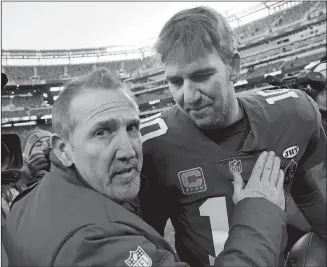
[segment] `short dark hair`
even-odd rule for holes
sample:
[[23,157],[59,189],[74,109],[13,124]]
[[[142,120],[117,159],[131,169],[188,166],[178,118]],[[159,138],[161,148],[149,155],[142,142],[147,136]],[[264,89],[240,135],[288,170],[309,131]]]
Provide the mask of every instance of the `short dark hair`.
[[65,85],[63,89],[54,103],[52,111],[52,124],[53,132],[58,134],[61,137],[67,140],[69,139],[71,133],[74,129],[76,125],[75,121],[72,117],[70,110],[71,103],[74,98],[82,93],[87,91],[92,92],[99,90],[107,90],[118,89],[124,91],[131,99],[137,110],[138,106],[136,101],[130,90],[121,82],[120,78],[116,74],[109,71],[108,69],[101,67],[86,75],[78,77],[72,80]]
[[194,61],[205,53],[215,50],[218,52],[225,64],[230,62],[237,51],[235,36],[226,18],[218,12],[208,7],[201,7],[182,10],[169,19],[162,29],[155,44],[155,49],[161,57],[161,60],[164,64],[167,60],[176,58],[176,52],[181,51],[184,53],[184,57],[187,62]]

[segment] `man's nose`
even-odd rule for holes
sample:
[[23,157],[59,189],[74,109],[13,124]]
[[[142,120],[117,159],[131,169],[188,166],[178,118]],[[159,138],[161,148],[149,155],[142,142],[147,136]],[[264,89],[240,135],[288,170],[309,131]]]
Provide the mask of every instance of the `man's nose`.
[[44,150],[48,149],[49,145],[48,143],[44,141],[42,144],[41,149]]
[[134,148],[132,139],[131,139],[126,130],[120,130],[118,134],[115,139],[116,145],[116,158],[123,161],[127,161],[130,159],[135,157],[136,155]]
[[195,85],[191,80],[187,79],[185,79],[183,84],[184,102],[187,104],[193,104],[199,100],[200,98],[200,93],[197,89]]

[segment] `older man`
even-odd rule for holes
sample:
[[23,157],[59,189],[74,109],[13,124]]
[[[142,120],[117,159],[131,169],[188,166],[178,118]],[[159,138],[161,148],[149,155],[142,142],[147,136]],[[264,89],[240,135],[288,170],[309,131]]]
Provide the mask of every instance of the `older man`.
[[[60,94],[53,107],[53,133],[51,143],[54,153],[50,155],[52,163],[50,172],[46,174],[39,184],[27,190],[17,198],[8,216],[3,238],[6,248],[10,264],[14,266],[189,266],[179,261],[174,251],[162,237],[139,217],[135,198],[139,191],[141,181],[140,174],[143,160],[141,135],[139,129],[140,122],[136,103],[120,82],[112,77],[102,68],[88,75],[70,82]],[[234,265],[251,266],[263,265],[275,266],[281,246],[281,241],[285,227],[284,198],[282,187],[284,176],[280,170],[277,158],[269,157],[266,151],[259,158],[248,185],[243,189],[243,181],[240,175],[235,175],[235,189],[234,200],[237,204],[229,238],[224,251],[216,260],[216,266]],[[257,224],[259,217],[266,225]],[[265,210],[272,214],[272,218],[264,214]],[[241,241],[247,242],[245,247]]]

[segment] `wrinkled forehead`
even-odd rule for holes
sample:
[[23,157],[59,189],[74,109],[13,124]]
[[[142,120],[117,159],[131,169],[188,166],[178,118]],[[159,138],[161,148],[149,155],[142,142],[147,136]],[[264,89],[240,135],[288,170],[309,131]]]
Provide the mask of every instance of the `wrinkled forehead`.
[[138,118],[138,110],[134,103],[130,97],[127,93],[121,90],[97,90],[99,91],[87,92],[81,94],[75,98],[72,102],[70,113],[74,115],[75,123],[84,122],[89,123],[96,120],[110,119],[116,119],[121,121],[133,119]]

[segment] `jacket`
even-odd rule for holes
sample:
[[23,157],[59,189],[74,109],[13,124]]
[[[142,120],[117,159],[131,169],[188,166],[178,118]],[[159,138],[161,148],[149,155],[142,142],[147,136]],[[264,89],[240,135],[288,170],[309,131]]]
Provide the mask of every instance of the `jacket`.
[[[92,189],[77,177],[73,170],[52,164],[51,171],[45,175],[41,182],[24,192],[13,204],[6,221],[5,230],[2,237],[9,261],[10,266],[178,266],[189,266],[179,261],[178,257],[168,243],[136,214],[127,209],[124,205],[119,205],[105,196]],[[230,236],[226,243],[225,249],[216,259],[215,266],[274,266],[278,260],[278,256],[281,250],[281,241],[285,231],[286,215],[280,208],[264,199],[245,199],[236,205],[235,214],[230,231]]]

